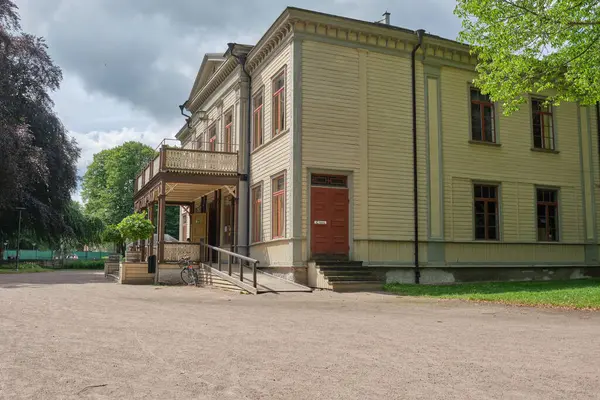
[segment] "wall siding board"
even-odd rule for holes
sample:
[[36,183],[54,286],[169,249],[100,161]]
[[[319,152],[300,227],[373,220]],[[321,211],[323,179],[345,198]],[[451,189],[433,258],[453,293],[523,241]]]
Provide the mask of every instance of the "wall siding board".
[[[560,211],[561,242],[573,243],[583,241],[581,187],[577,107],[574,103],[564,103],[554,108],[558,154],[531,151],[532,141],[530,105],[525,103],[521,109],[509,116],[500,115],[498,123],[500,147],[473,144],[469,143],[470,128],[468,117],[469,98],[468,83],[474,78],[474,73],[447,67],[442,67],[442,116],[445,192],[445,235],[450,240],[473,240],[473,228],[472,189],[473,181],[500,183],[501,239],[508,242],[515,241],[536,243],[536,216],[535,189],[539,186],[555,187],[560,189]],[[481,261],[498,259],[498,255],[494,253],[481,254]]]
[[[251,257],[258,259],[262,267],[273,265],[288,266],[292,264],[291,255],[277,251],[273,254],[273,249],[289,249],[287,242],[274,244],[268,244],[272,239],[271,215],[272,209],[272,185],[271,178],[280,173],[285,173],[286,179],[285,212],[285,228],[284,237],[290,238],[292,214],[291,204],[292,192],[292,177],[290,173],[292,166],[292,157],[290,136],[293,128],[292,119],[293,79],[293,72],[291,62],[292,44],[288,43],[278,50],[278,54],[274,57],[252,77],[252,94],[257,93],[259,89],[263,90],[264,101],[263,112],[264,123],[263,130],[263,145],[251,153],[251,163],[250,184],[253,186],[262,182],[262,235],[263,243],[255,244],[251,247]],[[272,79],[285,67],[286,69],[286,129],[275,138],[272,134]]]

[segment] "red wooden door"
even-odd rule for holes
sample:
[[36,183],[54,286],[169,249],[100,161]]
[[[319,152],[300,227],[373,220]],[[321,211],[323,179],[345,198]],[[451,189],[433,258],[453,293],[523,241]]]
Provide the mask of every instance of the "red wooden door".
[[349,250],[349,215],[348,188],[325,187],[313,186],[311,189],[311,251],[313,258],[347,258]]

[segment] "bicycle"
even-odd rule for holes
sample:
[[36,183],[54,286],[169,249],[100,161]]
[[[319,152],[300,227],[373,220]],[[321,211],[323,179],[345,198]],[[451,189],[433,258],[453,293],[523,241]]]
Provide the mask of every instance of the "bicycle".
[[198,274],[194,266],[190,261],[190,257],[184,257],[179,261],[179,265],[182,266],[181,275],[182,280],[185,284],[190,285],[198,286],[199,283]]

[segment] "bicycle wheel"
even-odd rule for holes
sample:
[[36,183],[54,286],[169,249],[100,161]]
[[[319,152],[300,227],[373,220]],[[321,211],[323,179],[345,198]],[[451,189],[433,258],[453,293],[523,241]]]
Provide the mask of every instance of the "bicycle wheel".
[[194,277],[194,273],[193,269],[190,269],[186,267],[187,268],[182,269],[181,274],[181,278],[184,283],[188,285],[195,285],[196,281]]

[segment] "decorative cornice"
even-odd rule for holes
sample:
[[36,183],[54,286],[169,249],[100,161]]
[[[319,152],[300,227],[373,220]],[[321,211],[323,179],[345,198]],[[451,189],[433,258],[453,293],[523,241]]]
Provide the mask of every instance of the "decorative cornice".
[[293,28],[294,26],[293,21],[288,19],[288,20],[284,22],[272,32],[269,36],[262,39],[249,54],[247,64],[246,64],[248,72],[251,73],[273,52],[293,33]]
[[193,113],[198,110],[198,107],[206,101],[214,91],[217,88],[225,81],[238,65],[237,61],[232,56],[220,66],[204,87],[203,86],[190,102],[188,109]]
[[[358,46],[370,49],[383,51],[387,53],[403,55],[409,54],[417,43],[416,35],[411,31],[397,27],[371,23],[347,18],[292,8],[287,8],[248,54],[246,65],[247,70],[250,74],[255,71],[292,36],[308,36],[337,41],[341,46],[345,42],[350,43],[354,48]],[[461,68],[473,69],[477,62],[476,56],[471,54],[469,46],[433,35],[425,35],[422,49],[418,51],[424,61],[435,64],[455,66]],[[230,56],[218,69],[205,86],[201,88],[190,101],[188,109],[193,112],[197,110],[229,76],[238,65],[237,60]]]

